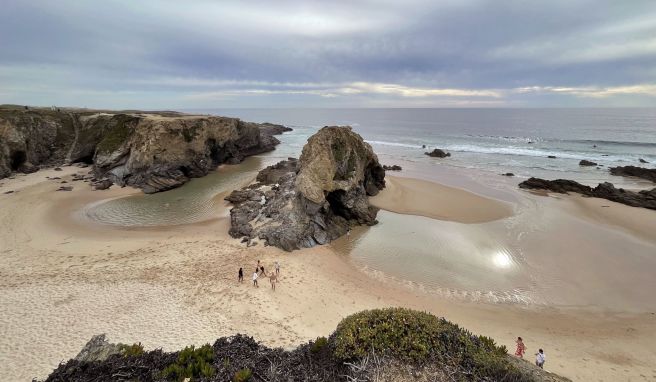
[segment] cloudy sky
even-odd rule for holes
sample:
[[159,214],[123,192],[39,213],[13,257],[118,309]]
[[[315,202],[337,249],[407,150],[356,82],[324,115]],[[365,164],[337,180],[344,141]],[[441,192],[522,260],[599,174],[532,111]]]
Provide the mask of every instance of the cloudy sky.
[[3,0],[0,15],[0,103],[125,108],[295,107],[509,107],[572,106],[656,106],[656,1],[552,0],[548,1],[460,0],[438,0],[226,1],[76,1]]

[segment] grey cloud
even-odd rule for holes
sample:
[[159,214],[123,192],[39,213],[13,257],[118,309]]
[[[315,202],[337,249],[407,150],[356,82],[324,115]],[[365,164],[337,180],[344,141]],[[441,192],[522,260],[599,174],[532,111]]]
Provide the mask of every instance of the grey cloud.
[[[232,2],[120,1],[116,2],[40,1],[27,2],[8,0],[0,17],[0,102],[80,104],[86,101],[109,107],[212,107],[218,103],[233,106],[342,106],[561,105],[615,104],[654,105],[656,98],[651,92],[638,92],[656,83],[656,2],[635,0],[630,2],[580,0],[541,2],[463,0],[442,2],[422,1],[276,1]],[[584,89],[624,88],[637,92],[615,92],[600,97],[590,92],[553,92],[546,89],[569,88]],[[515,89],[533,87],[541,92],[519,92]],[[356,91],[344,91],[354,84],[365,84]]]

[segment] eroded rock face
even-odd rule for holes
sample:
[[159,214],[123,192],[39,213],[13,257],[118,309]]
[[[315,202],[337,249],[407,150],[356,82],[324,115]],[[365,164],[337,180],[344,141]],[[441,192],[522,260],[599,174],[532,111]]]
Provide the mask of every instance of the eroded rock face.
[[0,179],[8,176],[13,172],[29,173],[38,170],[40,165],[52,166],[67,163],[93,164],[93,171],[98,179],[105,178],[110,182],[121,186],[130,185],[141,189],[147,193],[162,191],[182,185],[191,178],[205,175],[219,163],[238,163],[246,157],[274,149],[279,142],[273,135],[292,130],[286,127],[269,123],[259,124],[244,122],[234,118],[195,116],[171,112],[147,113],[120,113],[73,110],[27,109],[7,106],[0,108]]
[[[273,150],[279,141],[270,134],[262,132],[258,124],[244,122],[234,118],[212,117],[159,118],[132,116],[114,116],[122,119],[112,130],[108,131],[98,145],[94,159],[95,166],[94,171],[97,177],[106,177],[115,184],[122,186],[127,185],[140,188],[146,193],[152,193],[178,187],[193,178],[203,176],[222,163],[238,163],[248,156]],[[274,129],[271,124],[268,129]]]
[[609,169],[610,173],[613,175],[629,177],[636,177],[648,180],[656,183],[656,169],[651,169],[642,167],[632,166],[619,166],[617,167],[613,167]]
[[231,211],[231,235],[236,238],[259,239],[265,240],[268,245],[273,245],[288,251],[327,243],[345,234],[352,225],[375,225],[378,209],[369,204],[368,196],[376,195],[385,185],[385,173],[370,145],[348,127],[325,127],[308,139],[299,160],[291,158],[261,171],[257,177],[257,183],[234,192],[225,199],[236,205]]
[[564,193],[575,192],[587,196],[605,199],[631,206],[652,209],[656,209],[656,188],[637,192],[630,191],[619,188],[615,188],[613,184],[606,182],[600,184],[594,188],[580,184],[577,182],[570,180],[559,179],[551,181],[538,178],[531,178],[519,184],[519,188],[530,189],[540,189],[560,193]]

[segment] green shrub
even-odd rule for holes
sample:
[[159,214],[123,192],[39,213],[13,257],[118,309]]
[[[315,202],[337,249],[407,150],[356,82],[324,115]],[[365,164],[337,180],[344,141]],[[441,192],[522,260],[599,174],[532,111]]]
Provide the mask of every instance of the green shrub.
[[311,343],[310,349],[311,353],[316,354],[328,344],[328,340],[324,337],[318,337],[315,341]]
[[372,351],[411,363],[422,364],[428,361],[448,364],[456,366],[467,373],[480,379],[512,381],[531,381],[530,377],[526,377],[514,366],[508,362],[506,348],[497,346],[490,337],[476,336],[452,323],[428,313],[402,308],[387,308],[360,312],[352,315],[341,321],[330,339],[337,359],[344,361],[359,359],[367,355]]
[[235,373],[233,380],[233,382],[246,382],[250,380],[252,376],[252,373],[250,369],[246,368],[240,370]]
[[214,352],[212,347],[208,343],[197,349],[193,345],[186,348],[179,353],[175,363],[167,366],[162,373],[164,378],[181,381],[186,378],[207,377],[212,377],[216,371],[212,364],[214,357]]
[[133,128],[129,124],[137,118],[122,114],[114,116],[111,122],[116,124],[108,130],[101,141],[97,144],[97,151],[101,153],[110,153],[116,150],[130,137],[133,132]]
[[127,345],[123,344],[120,345],[120,351],[122,355],[126,357],[137,356],[141,355],[144,353],[144,349],[140,342],[139,343],[135,343],[131,345]]

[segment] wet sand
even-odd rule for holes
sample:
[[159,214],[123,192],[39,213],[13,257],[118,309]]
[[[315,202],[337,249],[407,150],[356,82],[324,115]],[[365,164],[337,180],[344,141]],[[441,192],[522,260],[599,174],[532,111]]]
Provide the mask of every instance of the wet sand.
[[370,202],[375,206],[385,210],[402,214],[421,216],[442,220],[453,221],[463,223],[482,223],[505,218],[512,215],[512,209],[509,204],[481,196],[468,191],[438,184],[433,182],[417,179],[386,176],[386,187],[375,197],[370,198]]
[[[61,361],[73,357],[92,335],[106,332],[110,340],[128,343],[141,341],[147,348],[178,349],[186,345],[211,342],[220,336],[245,332],[268,345],[289,347],[331,332],[344,316],[370,307],[403,306],[434,312],[477,333],[491,336],[512,350],[514,337],[523,336],[530,355],[540,346],[547,351],[546,369],[581,381],[653,380],[656,376],[656,316],[653,311],[621,312],[594,308],[483,303],[451,299],[379,272],[363,272],[350,257],[330,246],[288,253],[260,245],[248,248],[226,235],[229,222],[224,216],[198,223],[172,227],[130,228],[113,227],[80,220],[77,214],[87,205],[104,199],[134,194],[134,190],[112,188],[106,191],[91,191],[88,185],[76,181],[73,192],[54,192],[59,185],[44,179],[47,171],[0,182],[0,289],[0,374],[13,381],[45,376]],[[651,225],[656,215],[619,205],[617,211],[599,211],[574,198],[546,198],[527,194],[528,204],[535,204],[538,213],[568,207],[563,213],[651,244],[648,228],[631,226],[636,216]],[[269,271],[276,260],[282,264],[280,281],[274,293],[263,278],[258,289],[252,286],[248,277],[259,258]],[[527,224],[520,215],[485,224],[506,224],[514,218],[517,224]],[[336,241],[335,246],[352,246],[356,235]],[[243,267],[247,277],[243,285],[236,282],[238,267]],[[66,168],[56,176],[81,171],[75,168]],[[565,205],[583,203],[582,212]],[[2,194],[10,188],[19,191],[13,194]],[[549,236],[542,236],[542,244],[551,240]]]

